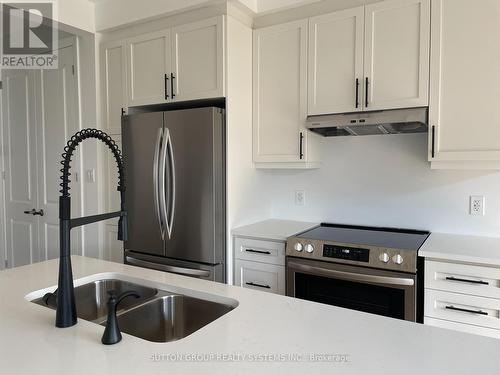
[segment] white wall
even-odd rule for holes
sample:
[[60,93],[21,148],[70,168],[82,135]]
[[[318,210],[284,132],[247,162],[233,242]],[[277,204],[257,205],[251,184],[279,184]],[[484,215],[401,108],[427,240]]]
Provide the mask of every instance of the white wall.
[[[297,172],[275,171],[269,173],[271,181],[272,217],[312,221],[322,221],[338,223],[415,228],[441,232],[472,234],[500,237],[500,172],[484,171],[433,171],[426,160],[427,144],[427,135],[390,135],[385,136],[325,138],[323,167],[317,170]],[[469,195],[484,195],[486,199],[486,216],[469,216]],[[295,206],[294,193],[298,188],[306,190],[306,203],[304,207]]]
[[[253,168],[252,153],[252,48],[252,30],[228,15],[227,20],[227,101],[226,105],[227,111],[227,187],[227,222],[228,234],[232,228],[268,218],[271,214],[271,202],[267,193],[267,176],[265,172]],[[228,252],[228,281],[232,283],[232,254],[230,238],[228,238],[227,248]]]
[[55,18],[57,21],[76,28],[90,32],[95,32],[95,4],[88,0],[54,0],[56,4],[56,16]]

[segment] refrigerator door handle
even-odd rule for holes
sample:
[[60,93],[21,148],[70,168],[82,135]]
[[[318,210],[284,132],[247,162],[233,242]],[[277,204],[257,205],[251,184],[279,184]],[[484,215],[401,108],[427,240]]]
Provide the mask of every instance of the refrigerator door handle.
[[[159,175],[160,173],[160,214],[165,225],[169,240],[171,238],[174,214],[175,202],[175,167],[172,148],[172,144],[169,129],[165,127],[161,153],[160,166]],[[168,203],[167,200],[167,185],[165,176],[167,169],[167,162],[169,174],[168,179]]]
[[163,135],[163,130],[161,127],[158,131],[157,140],[155,148],[153,164],[153,175],[154,201],[155,199],[154,205],[156,217],[159,225],[161,235],[163,240],[164,235],[164,231],[163,224],[160,214],[159,186],[159,162],[160,152]]
[[193,269],[187,268],[156,263],[141,260],[127,256],[125,261],[130,264],[142,267],[168,272],[184,275],[199,277],[210,277],[210,271],[206,270]]
[[173,148],[172,140],[169,134],[168,141],[168,155],[169,159],[170,183],[171,191],[169,195],[170,200],[169,205],[168,223],[169,233],[170,237],[173,227],[175,209],[176,195],[176,177],[175,162]]

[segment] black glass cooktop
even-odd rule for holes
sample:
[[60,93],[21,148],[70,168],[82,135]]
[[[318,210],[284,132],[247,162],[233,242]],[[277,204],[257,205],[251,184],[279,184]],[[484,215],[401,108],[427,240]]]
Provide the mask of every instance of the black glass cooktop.
[[360,245],[382,247],[397,249],[418,250],[430,234],[430,232],[425,231],[402,229],[356,226],[332,224],[323,223],[318,227],[312,229],[298,235],[295,237],[313,240],[338,242],[346,244]]

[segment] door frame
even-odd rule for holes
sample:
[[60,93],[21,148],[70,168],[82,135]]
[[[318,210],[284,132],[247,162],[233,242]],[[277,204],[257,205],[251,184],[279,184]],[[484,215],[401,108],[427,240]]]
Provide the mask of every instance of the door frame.
[[[4,164],[4,149],[3,144],[0,144],[0,270],[4,269],[6,265],[7,253],[6,239],[5,235],[6,227],[5,204],[5,180],[4,175],[5,171]],[[0,89],[0,139],[4,140],[3,106],[2,108],[3,89]],[[2,82],[2,73],[0,69],[0,82]]]

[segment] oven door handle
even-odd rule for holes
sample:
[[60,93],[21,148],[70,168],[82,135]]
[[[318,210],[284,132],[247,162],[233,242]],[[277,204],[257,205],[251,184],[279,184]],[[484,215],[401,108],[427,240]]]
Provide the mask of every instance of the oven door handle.
[[354,273],[342,271],[328,269],[306,265],[291,261],[288,261],[288,267],[292,268],[292,269],[325,276],[332,276],[343,280],[373,283],[388,285],[407,286],[413,286],[415,282],[413,279],[407,278],[394,277],[371,275]]

